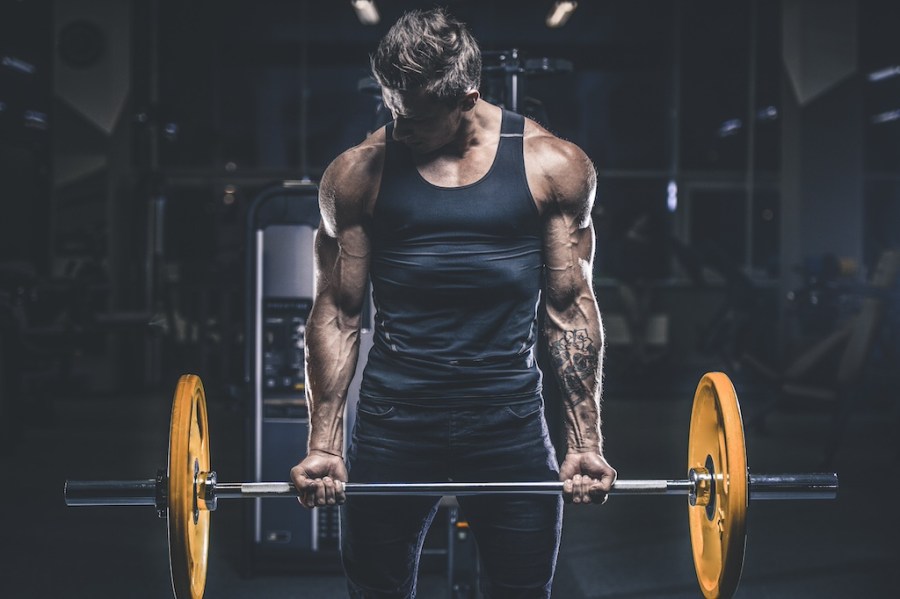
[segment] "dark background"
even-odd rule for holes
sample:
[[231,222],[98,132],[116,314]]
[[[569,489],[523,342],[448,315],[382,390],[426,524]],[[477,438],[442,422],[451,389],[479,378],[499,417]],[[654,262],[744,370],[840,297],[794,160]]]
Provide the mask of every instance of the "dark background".
[[[610,452],[624,477],[679,477],[686,434],[686,405],[702,372],[723,369],[736,381],[752,440],[767,471],[838,469],[850,496],[836,513],[822,508],[785,542],[805,558],[770,575],[761,562],[749,563],[752,596],[876,596],[896,582],[898,520],[888,492],[900,467],[900,402],[897,394],[900,309],[895,275],[876,279],[878,260],[900,245],[900,76],[872,76],[900,70],[900,5],[890,0],[636,0],[582,1],[564,28],[544,26],[552,1],[449,0],[440,3],[471,26],[492,66],[499,51],[570,62],[572,70],[524,76],[522,110],[585,150],[597,166],[595,285],[607,332],[605,399]],[[363,26],[348,1],[230,0],[0,0],[0,398],[7,518],[20,522],[1,542],[18,557],[1,581],[21,597],[69,592],[61,580],[22,566],[44,548],[27,530],[41,527],[56,548],[48,564],[50,572],[109,559],[131,560],[126,549],[80,545],[88,529],[81,513],[63,513],[57,493],[64,478],[146,478],[163,460],[169,393],[178,374],[195,371],[205,381],[213,420],[223,429],[222,460],[239,477],[248,393],[245,366],[246,226],[248,207],[260,191],[281,180],[317,179],[330,161],[377,126],[378,97],[360,88],[368,74],[368,54],[403,10],[434,5],[426,1],[379,1],[380,24]],[[566,596],[692,596],[690,565],[676,588],[612,582],[565,586]],[[774,538],[757,556],[778,547],[777,528],[798,519],[803,507],[790,504],[760,528]],[[223,566],[238,572],[241,537],[237,532],[222,538]],[[508,103],[500,75],[486,71],[482,90],[492,101]],[[622,553],[592,539],[562,552],[561,560],[595,550]],[[852,333],[820,356],[807,351],[843,327]],[[849,563],[838,558],[847,539],[869,548]],[[137,549],[131,579],[147,577]],[[40,495],[41,511],[21,511],[35,500],[16,488]],[[163,529],[149,524],[148,540],[163,544]],[[643,539],[657,524],[620,534]],[[89,597],[99,575],[77,582]],[[154,571],[164,571],[164,555],[153,551]],[[835,538],[820,538],[822,526],[843,531]],[[106,527],[111,520],[96,515],[89,526]],[[150,465],[131,473],[134,456]],[[843,594],[861,583],[869,593]],[[580,573],[572,559],[560,571]]]

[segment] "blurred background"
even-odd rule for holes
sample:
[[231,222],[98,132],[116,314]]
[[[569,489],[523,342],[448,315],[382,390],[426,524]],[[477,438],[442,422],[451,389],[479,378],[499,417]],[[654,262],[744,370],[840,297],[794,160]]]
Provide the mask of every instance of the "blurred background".
[[[166,596],[165,527],[150,515],[108,510],[65,511],[60,497],[64,478],[151,478],[165,464],[170,394],[180,373],[202,376],[210,403],[213,461],[221,480],[283,478],[306,446],[301,337],[311,294],[311,232],[316,224],[315,185],[329,161],[388,120],[368,68],[368,55],[402,11],[433,6],[431,1],[206,0],[1,0],[0,5],[0,428],[7,518],[0,588],[6,596]],[[692,392],[703,372],[722,369],[732,377],[742,401],[752,468],[765,472],[838,470],[845,490],[836,504],[764,506],[752,520],[743,597],[884,596],[899,583],[895,483],[900,465],[900,291],[900,6],[895,0],[607,0],[581,1],[445,0],[439,4],[470,25],[484,52],[483,97],[525,114],[584,149],[597,166],[595,287],[606,327],[605,414],[608,454],[623,478],[681,478]],[[586,515],[580,510],[564,535],[555,597],[696,597],[682,505],[639,498]],[[335,516],[255,505],[223,507],[216,514],[209,596],[341,596],[343,587],[335,566]],[[450,516],[435,536],[421,596],[474,596],[474,565],[446,565],[447,547],[457,541]],[[558,430],[554,389],[547,390],[548,420]]]

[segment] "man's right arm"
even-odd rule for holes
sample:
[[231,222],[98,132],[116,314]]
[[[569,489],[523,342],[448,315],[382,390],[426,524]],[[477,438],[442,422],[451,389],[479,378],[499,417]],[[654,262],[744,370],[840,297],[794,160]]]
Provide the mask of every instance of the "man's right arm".
[[343,460],[344,419],[347,391],[355,372],[359,350],[359,328],[368,275],[370,246],[365,224],[373,181],[372,146],[351,149],[336,159],[324,173],[320,186],[320,209],[323,217],[315,241],[315,298],[306,326],[306,392],[309,414],[308,454],[290,473],[299,494],[301,503],[309,508],[343,501],[342,482],[348,480]]

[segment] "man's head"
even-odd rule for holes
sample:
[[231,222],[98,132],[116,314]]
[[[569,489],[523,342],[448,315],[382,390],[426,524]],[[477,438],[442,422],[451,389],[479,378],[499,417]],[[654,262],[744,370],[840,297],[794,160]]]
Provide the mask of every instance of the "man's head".
[[[455,130],[459,123],[461,113],[472,109],[477,101],[481,74],[481,52],[475,40],[464,24],[450,16],[441,8],[426,11],[416,10],[403,14],[381,41],[371,60],[373,75],[381,86],[385,103],[395,117],[395,137],[416,146],[434,146],[450,129]],[[430,148],[420,147],[423,152]]]
[[373,74],[381,86],[396,92],[409,92],[418,90],[431,97],[452,105],[467,93],[479,89],[481,73],[481,53],[476,41],[463,23],[450,16],[440,8],[425,11],[416,10],[405,13],[391,28],[381,41],[371,60]]

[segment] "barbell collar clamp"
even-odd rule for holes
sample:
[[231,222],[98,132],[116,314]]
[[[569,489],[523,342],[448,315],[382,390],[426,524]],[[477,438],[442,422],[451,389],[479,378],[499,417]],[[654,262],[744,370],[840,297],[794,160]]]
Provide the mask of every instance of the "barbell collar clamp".
[[217,475],[214,470],[209,472],[200,472],[197,478],[198,489],[197,493],[198,497],[198,506],[202,509],[209,511],[215,511],[217,507],[218,496],[216,491],[217,487]]
[[691,483],[691,488],[688,495],[690,505],[704,507],[710,503],[710,498],[713,488],[713,477],[709,470],[705,468],[692,468],[689,472],[689,480]]
[[163,469],[158,469],[156,477],[155,500],[155,506],[158,518],[162,519],[166,519],[168,514],[168,495],[167,472]]

